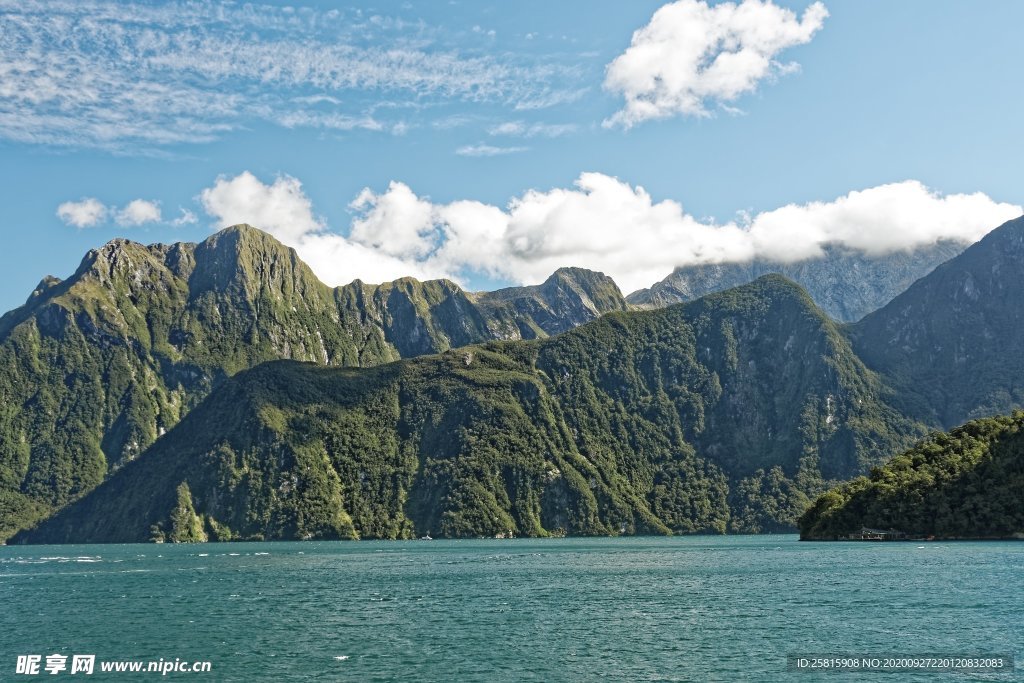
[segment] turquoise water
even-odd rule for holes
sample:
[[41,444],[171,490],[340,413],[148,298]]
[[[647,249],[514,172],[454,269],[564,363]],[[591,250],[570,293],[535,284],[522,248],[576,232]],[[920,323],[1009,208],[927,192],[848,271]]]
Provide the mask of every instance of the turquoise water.
[[[14,674],[18,654],[95,654],[98,660],[210,660],[210,674],[170,674],[166,678],[227,681],[348,680],[354,681],[673,680],[909,680],[908,674],[833,673],[821,675],[786,671],[787,654],[1011,654],[1024,666],[1024,543],[925,543],[807,544],[793,536],[723,537],[170,545],[0,547],[0,680],[30,680]],[[946,680],[1022,680],[1020,670],[1010,674],[944,674]],[[157,680],[160,674],[102,674],[98,671],[84,680]],[[64,681],[69,672],[40,678]]]

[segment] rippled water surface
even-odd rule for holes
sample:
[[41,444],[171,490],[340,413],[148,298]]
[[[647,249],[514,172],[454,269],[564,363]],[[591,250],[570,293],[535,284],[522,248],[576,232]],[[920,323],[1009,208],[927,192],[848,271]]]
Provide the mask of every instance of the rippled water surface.
[[[27,677],[14,675],[17,654],[95,653],[98,660],[210,660],[212,674],[170,675],[166,678],[201,680],[501,681],[530,680],[816,680],[816,675],[786,671],[786,654],[1012,654],[1024,667],[1024,543],[926,543],[807,544],[791,536],[171,545],[1,547],[0,552],[0,681]],[[832,674],[826,680],[908,680],[907,674]],[[1021,680],[1021,671],[1002,675],[946,674],[948,680]],[[106,680],[130,680],[133,676],[109,674]]]

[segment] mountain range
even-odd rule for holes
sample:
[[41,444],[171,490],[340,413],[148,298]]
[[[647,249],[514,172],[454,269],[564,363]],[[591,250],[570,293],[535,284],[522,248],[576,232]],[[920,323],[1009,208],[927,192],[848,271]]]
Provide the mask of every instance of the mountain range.
[[335,366],[370,366],[486,340],[545,337],[627,305],[611,278],[581,269],[561,269],[541,285],[481,294],[468,293],[446,280],[423,282],[408,278],[380,285],[353,284],[333,289],[321,283],[293,250],[253,227],[242,225],[223,230],[201,243],[145,246],[121,239],[89,252],[69,279],[44,278],[23,306],[0,317],[0,538],[97,486],[106,476],[140,454],[229,376],[269,360],[295,359]]
[[1014,407],[1021,374],[1002,354],[1019,341],[1021,305],[1010,293],[1019,278],[1024,219],[1005,224],[854,326],[834,323],[798,285],[778,275],[662,310],[631,311],[608,277],[566,268],[540,286],[473,295],[446,281],[326,288],[290,251],[251,227],[231,228],[198,245],[153,246],[116,242],[90,254],[68,282],[44,281],[24,306],[0,319],[0,354],[6,355],[0,386],[0,515],[9,534],[60,508],[55,516],[14,540],[32,542],[224,538],[315,538],[701,532],[790,530],[814,496],[885,461],[926,433],[995,407]]

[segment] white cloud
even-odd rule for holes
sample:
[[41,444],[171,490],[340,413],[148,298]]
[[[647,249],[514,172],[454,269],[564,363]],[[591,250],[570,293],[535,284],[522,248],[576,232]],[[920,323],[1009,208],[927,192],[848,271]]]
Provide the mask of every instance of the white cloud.
[[406,184],[392,181],[383,195],[374,194],[366,187],[348,207],[362,214],[352,222],[350,237],[352,241],[391,256],[407,258],[423,258],[435,247],[430,237],[434,229],[432,204],[428,201],[417,197]]
[[179,208],[180,213],[179,217],[171,221],[171,225],[178,226],[194,224],[198,222],[198,218],[194,212],[184,208]]
[[322,221],[313,215],[312,203],[302,190],[300,181],[290,176],[280,176],[270,185],[264,184],[251,173],[246,171],[233,178],[218,177],[213,187],[204,189],[198,197],[205,211],[216,218],[220,227],[246,223],[262,228],[284,242],[292,245],[303,237],[321,232],[324,228]]
[[704,222],[686,213],[680,202],[654,199],[642,188],[599,173],[582,173],[572,188],[528,191],[501,207],[467,199],[439,205],[415,194],[407,185],[393,181],[382,194],[365,188],[349,206],[355,212],[349,237],[329,230],[313,216],[311,204],[296,179],[284,177],[267,186],[247,172],[233,179],[221,178],[201,195],[205,209],[223,226],[246,221],[267,230],[296,249],[326,283],[338,286],[356,278],[377,283],[408,275],[424,279],[446,276],[460,282],[475,274],[526,284],[539,283],[560,266],[580,266],[610,274],[626,293],[653,284],[679,265],[747,261],[757,258],[795,262],[820,255],[822,246],[830,244],[875,255],[929,245],[941,240],[976,241],[994,227],[1023,213],[1020,206],[996,202],[982,193],[941,195],[912,180],[853,192],[832,201],[790,205],[727,223]]
[[516,146],[510,147],[501,147],[484,144],[478,145],[469,145],[458,148],[454,153],[460,156],[477,157],[489,157],[528,151],[527,147]]
[[57,209],[57,216],[66,224],[81,228],[94,226],[103,221],[108,213],[108,208],[95,198],[85,198],[77,202],[68,201],[59,205]]
[[881,255],[947,240],[975,242],[1000,224],[1023,213],[1021,206],[995,202],[984,193],[940,195],[919,182],[911,180],[852,192],[831,202],[813,202],[802,205],[789,205],[757,215],[750,225],[749,234],[756,253],[763,258],[785,261],[793,261],[820,256],[823,244],[837,244],[872,255]]
[[324,103],[328,103],[334,105],[341,105],[343,100],[327,95],[318,94],[320,95],[300,96],[292,98],[292,101],[300,104],[311,105],[315,105]]
[[564,88],[560,89],[547,88],[538,94],[530,95],[525,95],[515,101],[514,109],[520,111],[536,110],[570,104],[580,100],[590,91],[591,87],[584,87],[575,89]]
[[122,226],[138,226],[146,223],[162,221],[161,210],[158,202],[140,199],[134,199],[117,212],[115,218],[117,223]]
[[336,233],[323,233],[309,236],[289,245],[296,249],[300,256],[327,285],[336,286],[347,284],[357,279],[369,283],[381,283],[408,276],[423,280],[442,278],[458,280],[453,274],[427,266],[417,261],[392,257],[382,252],[351,241]]
[[769,0],[744,0],[740,3],[726,2],[711,6],[704,0],[679,0],[663,6],[655,12],[649,24],[634,33],[630,47],[608,65],[604,84],[605,90],[625,96],[626,107],[604,122],[605,126],[620,125],[627,128],[644,121],[678,115],[704,116],[709,114],[708,104],[727,105],[755,89],[763,80],[797,70],[798,64],[777,62],[778,53],[794,46],[808,43],[823,24],[828,12],[821,2],[812,3],[800,18],[791,10],[775,5]]

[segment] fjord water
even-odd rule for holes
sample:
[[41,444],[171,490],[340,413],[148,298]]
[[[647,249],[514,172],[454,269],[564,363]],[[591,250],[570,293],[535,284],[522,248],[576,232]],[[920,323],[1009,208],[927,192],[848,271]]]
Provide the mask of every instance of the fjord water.
[[[786,671],[786,655],[1011,654],[1024,663],[1024,543],[799,543],[795,536],[708,537],[376,542],[333,542],[176,545],[13,546],[0,548],[0,679],[27,678],[13,675],[18,654],[95,654],[99,660],[210,660],[211,674],[169,674],[170,678],[198,680],[506,681],[525,680],[817,680],[818,675]],[[909,680],[908,674],[832,673],[828,679]],[[1011,680],[1019,673],[946,676],[950,680]],[[106,674],[109,680],[130,680],[130,674]]]

